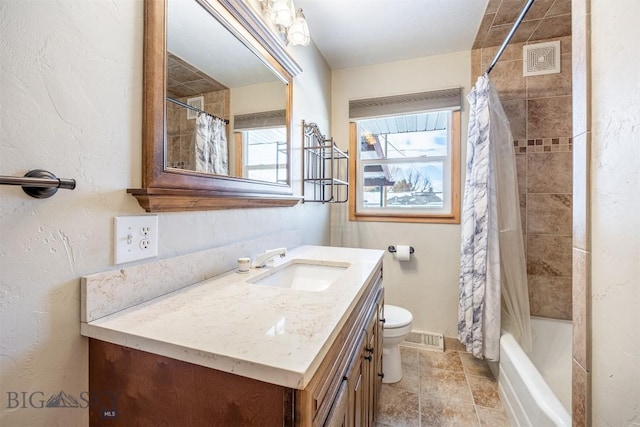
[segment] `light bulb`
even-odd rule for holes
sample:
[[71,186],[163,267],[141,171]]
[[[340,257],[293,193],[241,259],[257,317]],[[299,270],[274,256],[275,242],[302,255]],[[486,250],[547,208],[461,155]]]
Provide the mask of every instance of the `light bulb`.
[[296,13],[296,17],[288,31],[287,36],[288,40],[291,45],[299,45],[306,46],[309,44],[310,38],[308,25],[304,16],[301,8]]
[[274,0],[271,6],[271,17],[275,24],[280,25],[287,27],[291,26],[294,21],[294,12],[290,0]]

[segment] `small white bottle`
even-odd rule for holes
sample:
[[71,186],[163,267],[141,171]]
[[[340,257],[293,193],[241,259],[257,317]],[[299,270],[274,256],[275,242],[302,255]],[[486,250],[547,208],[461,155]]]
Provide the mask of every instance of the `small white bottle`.
[[251,259],[246,257],[241,257],[240,259],[239,257],[237,261],[238,265],[238,273],[240,273],[244,274],[249,272],[251,264]]

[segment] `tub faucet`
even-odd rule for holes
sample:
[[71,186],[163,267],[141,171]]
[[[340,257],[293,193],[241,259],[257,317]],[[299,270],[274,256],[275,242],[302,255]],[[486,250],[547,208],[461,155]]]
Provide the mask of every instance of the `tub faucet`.
[[267,250],[260,254],[256,256],[253,263],[253,267],[259,268],[265,267],[266,263],[278,255],[282,258],[286,257],[287,248],[278,248],[274,249]]

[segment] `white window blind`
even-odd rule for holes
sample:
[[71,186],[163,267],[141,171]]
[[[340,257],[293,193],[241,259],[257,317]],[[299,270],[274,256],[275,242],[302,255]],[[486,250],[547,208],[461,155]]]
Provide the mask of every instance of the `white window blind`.
[[282,110],[277,110],[262,112],[244,114],[234,115],[234,131],[241,131],[255,129],[261,129],[285,126],[286,124],[286,112],[283,108]]
[[394,115],[416,112],[439,110],[459,110],[462,104],[461,100],[462,88],[455,88],[432,91],[390,96],[353,100],[349,100],[349,119],[357,119]]

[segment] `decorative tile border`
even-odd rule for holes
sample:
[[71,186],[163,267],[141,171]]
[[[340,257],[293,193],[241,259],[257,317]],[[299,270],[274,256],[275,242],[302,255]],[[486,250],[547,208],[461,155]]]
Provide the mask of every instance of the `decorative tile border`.
[[572,152],[573,138],[569,137],[562,137],[560,138],[544,138],[521,140],[514,140],[513,142],[516,154],[536,153],[547,152]]

